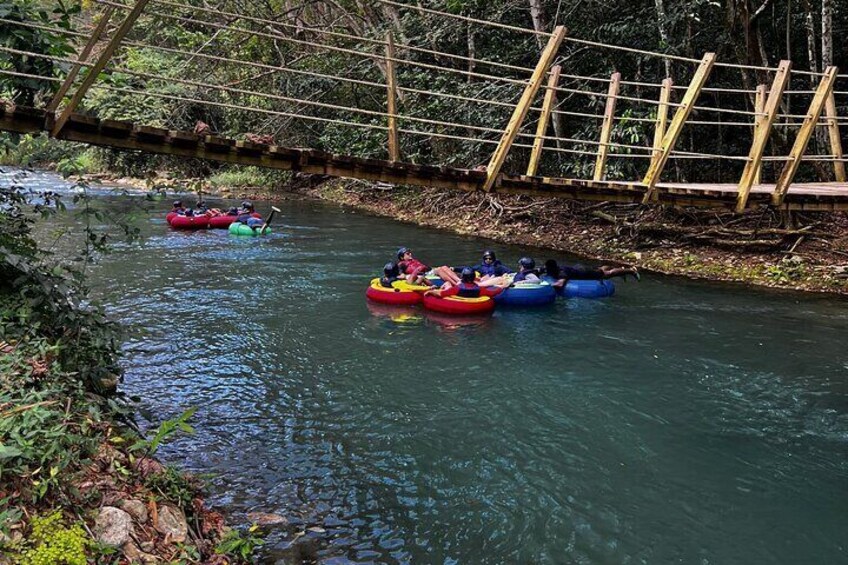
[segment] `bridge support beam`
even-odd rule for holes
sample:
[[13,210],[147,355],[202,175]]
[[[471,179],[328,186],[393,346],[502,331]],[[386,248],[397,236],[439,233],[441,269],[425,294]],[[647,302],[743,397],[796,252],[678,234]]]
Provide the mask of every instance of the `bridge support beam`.
[[387,35],[386,51],[387,55],[386,59],[387,95],[388,129],[388,155],[390,161],[400,161],[400,157],[397,120],[397,85],[395,59],[395,46],[393,36],[390,31]]
[[647,191],[643,199],[643,203],[649,203],[654,199],[657,184],[673,149],[700,93],[709,76],[715,61],[716,53],[706,53],[695,73],[664,137],[659,152],[653,156],[652,160],[643,182],[647,187]]
[[63,83],[50,102],[47,107],[47,112],[55,112],[58,108],[61,102],[76,79],[84,63],[86,62],[94,47],[100,39],[108,24],[115,9],[112,5],[106,7],[96,28],[81,52],[78,58],[78,63],[74,65]]
[[51,131],[51,136],[55,137],[59,134],[71,115],[76,109],[115,52],[124,38],[131,29],[147,4],[150,0],[137,0],[135,5],[92,67],[70,101],[56,121]]
[[544,145],[544,139],[547,132],[551,114],[556,100],[556,89],[558,85],[561,71],[561,66],[558,65],[551,68],[548,84],[548,88],[545,94],[540,117],[537,126],[536,136],[534,142],[526,175],[534,177],[537,173]]
[[[738,185],[738,191],[736,211],[741,213],[745,210],[752,185],[758,182],[762,165],[762,161],[767,143],[776,117],[780,102],[790,77],[791,62],[783,59],[780,63],[762,111],[757,110],[754,132],[754,137],[747,161]],[[758,97],[761,92],[758,87]]]
[[667,129],[669,105],[673,83],[673,81],[670,77],[663,80],[659,98],[653,143],[653,156],[655,157],[661,152],[662,142]]
[[[765,107],[768,94],[768,86],[764,84],[759,84],[756,89],[754,106],[756,115],[754,121],[754,126],[753,131],[754,137],[756,137],[760,124],[760,118],[765,115]],[[761,184],[762,168],[762,162],[756,169],[753,184],[756,185]]]
[[491,191],[495,184],[514,141],[528,112],[534,98],[541,86],[543,78],[553,61],[566,34],[566,28],[558,25],[551,36],[519,101],[496,149],[491,158],[487,168],[487,177],[482,187],[485,192]]
[[605,167],[614,123],[615,111],[620,85],[621,77],[620,73],[616,72],[611,75],[610,82],[606,99],[605,109],[600,138],[600,142],[593,175],[593,180],[598,181],[605,179]]
[[827,99],[825,106],[825,110],[829,135],[831,154],[834,158],[834,173],[836,182],[846,182],[846,173],[845,164],[843,161],[843,151],[839,126],[837,119],[837,109],[834,95],[832,91]]
[[837,67],[831,66],[826,69],[816,90],[804,121],[800,129],[786,163],[776,184],[771,203],[776,206],[781,205],[797,172],[806,149],[823,111],[827,100],[832,92],[837,73]]

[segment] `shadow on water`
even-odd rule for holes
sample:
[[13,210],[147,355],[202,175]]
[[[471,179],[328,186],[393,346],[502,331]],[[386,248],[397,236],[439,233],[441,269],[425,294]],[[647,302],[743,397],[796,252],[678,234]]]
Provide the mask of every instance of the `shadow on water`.
[[[197,405],[197,436],[169,445],[165,457],[203,473],[212,472],[212,499],[236,514],[256,511],[285,513],[292,525],[272,533],[268,556],[285,552],[297,531],[316,539],[320,554],[334,562],[555,563],[689,562],[712,563],[847,563],[844,523],[848,510],[848,355],[845,348],[848,307],[843,299],[780,293],[648,275],[641,283],[620,284],[613,299],[561,301],[548,310],[499,310],[484,319],[456,320],[419,309],[395,309],[365,302],[365,285],[401,244],[411,246],[422,260],[453,264],[469,263],[492,243],[419,228],[317,203],[287,202],[275,235],[267,238],[234,238],[218,231],[190,234],[168,231],[157,209],[146,215],[141,243],[122,247],[96,267],[93,282],[113,314],[139,330],[126,345],[126,392],[142,396],[144,407],[161,419]],[[510,266],[530,249],[497,245],[498,254]],[[103,195],[103,204],[120,211],[124,201]]]

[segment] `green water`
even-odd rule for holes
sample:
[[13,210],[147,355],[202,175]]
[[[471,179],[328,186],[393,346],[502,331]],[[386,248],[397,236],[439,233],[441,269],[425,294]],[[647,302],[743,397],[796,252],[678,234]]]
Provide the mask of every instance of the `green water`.
[[[292,525],[272,531],[265,555],[270,562],[283,553],[298,532],[308,528],[328,563],[846,563],[848,535],[848,301],[647,275],[641,283],[619,284],[616,297],[602,301],[572,300],[539,310],[498,310],[491,318],[464,323],[414,309],[400,310],[369,306],[364,295],[367,282],[402,244],[430,263],[463,264],[475,259],[490,243],[390,221],[319,203],[287,201],[272,237],[235,239],[224,232],[180,233],[166,228],[163,208],[142,217],[143,242],[120,248],[94,271],[94,284],[113,314],[143,331],[126,344],[126,392],[139,395],[157,421],[197,406],[196,435],[167,447],[166,459],[215,476],[209,481],[213,501],[238,517],[253,510],[287,515]],[[495,245],[498,255],[511,265],[524,253],[545,260],[541,250]],[[119,209],[127,205],[104,196]]]

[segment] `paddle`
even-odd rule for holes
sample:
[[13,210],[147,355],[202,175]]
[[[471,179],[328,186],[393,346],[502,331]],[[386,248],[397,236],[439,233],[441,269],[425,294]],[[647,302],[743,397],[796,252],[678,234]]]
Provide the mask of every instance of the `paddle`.
[[265,231],[269,226],[276,212],[282,212],[279,208],[272,206],[272,211],[266,221],[263,225],[260,230],[260,235],[264,235]]

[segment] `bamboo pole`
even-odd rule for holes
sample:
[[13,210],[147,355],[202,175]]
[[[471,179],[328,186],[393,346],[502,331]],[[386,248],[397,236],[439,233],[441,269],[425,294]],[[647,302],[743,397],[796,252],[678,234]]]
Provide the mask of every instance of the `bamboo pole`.
[[618,94],[620,87],[621,75],[617,72],[611,75],[606,102],[604,116],[602,124],[600,139],[593,176],[593,180],[597,181],[604,180],[605,176],[605,168],[614,122],[615,111]]
[[[791,61],[783,60],[779,65],[766,100],[761,111],[757,110],[753,140],[745,167],[739,181],[737,189],[738,193],[736,207],[736,211],[740,213],[745,210],[752,186],[758,183],[766,146],[775,120],[784,91],[790,80]],[[760,87],[758,87],[758,97],[760,92]]]
[[482,187],[484,191],[489,192],[493,188],[511,147],[531,106],[532,102],[540,87],[545,74],[552,63],[566,34],[566,29],[562,26],[557,26],[550,38],[530,78],[496,149],[491,158],[487,168],[487,178]]
[[776,184],[771,203],[776,206],[781,206],[798,169],[811,137],[821,116],[828,97],[832,92],[837,73],[837,67],[831,66],[826,69],[813,97],[811,104],[788,158],[787,162]]
[[135,5],[92,67],[70,101],[56,121],[51,131],[51,136],[55,137],[60,133],[70,116],[76,109],[94,82],[98,79],[100,74],[119,46],[122,40],[131,29],[147,4],[150,0],[137,0]]
[[530,160],[527,171],[527,176],[535,176],[538,170],[539,165],[544,145],[544,138],[547,131],[551,115],[556,99],[556,89],[558,85],[561,71],[561,66],[558,65],[551,68],[551,72],[549,77],[548,86],[544,99],[540,117],[537,126],[536,136],[531,153]]
[[653,146],[655,158],[661,151],[662,141],[666,131],[668,123],[668,117],[669,105],[673,83],[672,78],[667,78],[663,80],[660,92],[659,105],[657,111],[657,116],[654,135]]
[[648,187],[642,203],[649,203],[654,197],[657,184],[670,155],[682,131],[684,125],[691,112],[692,108],[709,76],[715,61],[715,53],[706,53],[694,75],[665,135],[662,142],[659,153],[654,156],[642,183]]
[[78,58],[78,62],[73,67],[47,107],[47,112],[55,112],[61,102],[76,79],[82,67],[82,64],[86,62],[94,47],[100,39],[108,24],[115,9],[114,6],[109,5],[105,9],[97,26],[85,45]]
[[[755,111],[756,115],[754,121],[754,128],[753,133],[755,137],[762,126],[761,124],[760,117],[765,114],[765,109],[766,99],[768,92],[768,86],[763,84],[757,85],[755,96]],[[756,167],[753,182],[754,186],[761,184],[762,166],[762,162]]]
[[846,173],[845,164],[843,161],[843,151],[839,126],[837,119],[837,109],[833,92],[831,92],[827,99],[825,106],[825,111],[829,136],[831,153],[834,157],[834,173],[836,182],[846,182]]
[[386,50],[387,53],[386,64],[387,86],[388,90],[387,97],[388,121],[388,155],[390,161],[400,161],[397,120],[397,86],[395,60],[395,46],[392,33],[388,31]]

